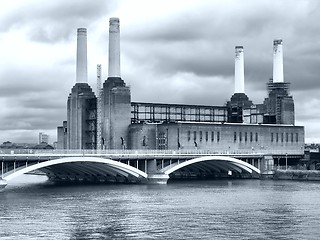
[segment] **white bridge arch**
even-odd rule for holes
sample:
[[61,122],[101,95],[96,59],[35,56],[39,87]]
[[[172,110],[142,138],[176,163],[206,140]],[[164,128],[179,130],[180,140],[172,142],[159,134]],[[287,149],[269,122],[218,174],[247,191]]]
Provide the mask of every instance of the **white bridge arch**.
[[[219,155],[212,155],[210,156],[201,156],[180,162],[175,162],[161,169],[149,172],[143,172],[137,168],[124,163],[107,158],[88,156],[78,157],[74,156],[70,157],[64,157],[57,159],[40,162],[27,166],[25,165],[17,168],[2,175],[2,182],[7,182],[23,174],[31,172],[36,170],[40,170],[47,174],[49,178],[65,180],[79,180],[84,179],[90,181],[122,181],[137,182],[160,183],[166,183],[170,177],[169,175],[179,170],[208,172],[210,175],[213,172],[219,172],[221,173],[231,171],[238,173],[260,174],[260,170],[254,166],[244,161],[231,157]],[[145,164],[145,170],[149,169]],[[154,163],[152,160],[150,164]]]
[[[82,165],[80,166],[75,164],[71,166],[65,166],[69,171],[73,171],[75,173],[101,173],[115,175],[119,174],[125,177],[130,176],[145,179],[149,176],[146,173],[136,168],[120,162],[109,159],[100,158],[94,157],[64,157],[66,158],[55,159],[42,162],[27,166],[20,167],[12,171],[5,173],[3,179],[7,182],[23,174],[31,172],[37,170],[44,170],[53,166],[58,166],[64,164],[73,163],[77,163]],[[94,166],[90,164],[98,164],[100,165]],[[44,172],[55,172],[51,170]]]
[[[208,164],[207,166],[217,169],[229,170],[241,173],[243,171],[244,171],[251,174],[254,173],[260,174],[260,170],[252,165],[248,163],[238,159],[232,157],[222,156],[205,156],[201,157],[188,160],[178,164],[173,164],[166,167],[161,170],[160,171],[164,174],[168,175],[182,168],[189,166],[193,166],[197,167],[197,163],[203,163],[207,162]],[[210,165],[211,162],[211,167]]]

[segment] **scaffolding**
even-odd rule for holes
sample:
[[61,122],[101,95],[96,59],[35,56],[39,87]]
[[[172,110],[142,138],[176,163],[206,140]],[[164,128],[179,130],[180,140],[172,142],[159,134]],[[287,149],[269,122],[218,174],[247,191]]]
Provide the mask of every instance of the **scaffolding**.
[[102,143],[101,139],[102,139],[101,133],[102,129],[102,100],[101,77],[101,64],[97,64],[97,103],[97,150],[101,150],[102,148]]
[[268,93],[269,93],[274,90],[281,91],[285,94],[288,95],[290,95],[289,91],[290,83],[284,82],[278,83],[274,83],[270,81],[267,84],[267,89]]

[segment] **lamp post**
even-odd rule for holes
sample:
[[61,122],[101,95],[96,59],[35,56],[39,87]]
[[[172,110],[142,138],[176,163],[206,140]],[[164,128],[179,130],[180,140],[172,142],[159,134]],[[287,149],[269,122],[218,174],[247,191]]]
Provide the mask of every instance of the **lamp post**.
[[286,158],[285,156],[286,163],[285,161],[286,167],[286,171],[287,169],[287,154],[286,152]]

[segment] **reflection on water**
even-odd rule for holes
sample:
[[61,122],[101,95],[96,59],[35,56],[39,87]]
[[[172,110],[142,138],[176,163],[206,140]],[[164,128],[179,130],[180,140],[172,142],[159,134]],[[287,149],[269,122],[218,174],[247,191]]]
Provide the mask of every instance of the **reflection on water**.
[[222,180],[183,182],[173,182],[165,186],[149,185],[93,185],[61,186],[49,183],[43,178],[32,176],[10,185],[0,195],[0,239],[7,239],[118,239],[289,239],[318,239],[319,210],[318,205],[320,197],[320,183],[316,182],[241,180]]

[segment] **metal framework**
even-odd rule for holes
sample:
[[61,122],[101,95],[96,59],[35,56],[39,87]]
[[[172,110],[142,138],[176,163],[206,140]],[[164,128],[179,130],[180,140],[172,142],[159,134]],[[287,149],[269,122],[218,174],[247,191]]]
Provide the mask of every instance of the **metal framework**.
[[283,91],[288,95],[290,94],[289,91],[290,83],[286,82],[277,83],[269,82],[267,84],[267,90],[269,94],[272,90],[278,89],[277,90],[279,89]]
[[102,148],[101,134],[102,128],[102,101],[101,94],[102,96],[101,81],[101,64],[97,64],[97,150],[101,150]]
[[179,121],[198,122],[227,122],[228,114],[227,107],[221,106],[213,106],[191,105],[169,104],[153,103],[131,102],[131,123],[150,122],[175,122]]

